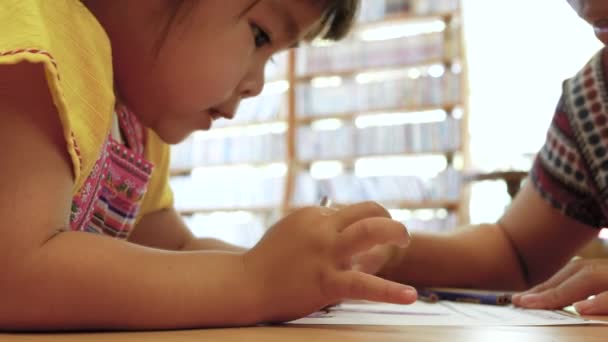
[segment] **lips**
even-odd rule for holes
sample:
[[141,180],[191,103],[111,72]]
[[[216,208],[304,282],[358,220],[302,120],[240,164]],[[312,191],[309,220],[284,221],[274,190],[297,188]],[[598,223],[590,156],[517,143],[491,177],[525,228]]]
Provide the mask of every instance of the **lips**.
[[229,112],[223,111],[219,109],[213,108],[212,108],[208,110],[209,115],[211,116],[213,120],[218,120],[216,119],[224,118],[228,120],[231,120],[234,116],[234,114],[230,114]]
[[602,19],[600,20],[594,21],[593,25],[596,36],[605,44],[608,44],[608,19]]
[[211,116],[214,121],[219,119],[222,118],[228,118],[230,117],[226,114],[215,109],[211,109],[208,111],[210,116]]

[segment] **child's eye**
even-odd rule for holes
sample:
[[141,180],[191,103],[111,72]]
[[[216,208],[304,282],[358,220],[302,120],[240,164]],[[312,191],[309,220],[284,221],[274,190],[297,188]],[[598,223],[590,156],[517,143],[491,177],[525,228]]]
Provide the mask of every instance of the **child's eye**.
[[267,44],[270,44],[271,42],[270,36],[262,29],[258,26],[254,24],[251,24],[251,28],[254,40],[255,46],[258,48],[262,47]]

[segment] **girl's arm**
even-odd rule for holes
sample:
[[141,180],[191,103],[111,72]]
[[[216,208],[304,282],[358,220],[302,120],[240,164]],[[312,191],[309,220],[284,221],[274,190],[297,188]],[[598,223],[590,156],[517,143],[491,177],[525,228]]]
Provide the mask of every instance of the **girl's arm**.
[[61,126],[39,65],[19,64],[14,66],[0,66],[0,144],[3,148],[0,183],[0,246],[0,329],[71,329],[94,328],[171,328],[202,325],[224,325],[249,324],[258,321],[259,314],[255,294],[255,281],[245,270],[241,256],[223,253],[174,253],[143,247],[88,233],[69,232],[56,234],[59,229],[67,227],[73,186],[72,173]]
[[68,227],[73,184],[73,177],[62,128],[46,84],[42,66],[22,63],[10,66],[0,66],[0,145],[4,149],[1,156],[0,200],[0,330],[143,329],[152,329],[244,325],[262,322],[295,319],[345,298],[365,299],[409,304],[416,299],[415,291],[409,287],[350,270],[351,257],[377,244],[392,242],[404,245],[408,240],[407,232],[401,224],[390,219],[387,211],[375,204],[365,203],[334,212],[324,212],[320,207],[299,210],[277,223],[256,247],[244,254],[215,252],[174,252],[145,247],[89,233],[75,232],[56,233]]
[[259,322],[263,311],[259,306],[258,294],[260,289],[256,287],[256,279],[246,268],[242,256],[228,253],[185,253],[161,251],[87,233],[71,232],[60,234],[45,242],[42,246],[25,251],[10,251],[21,260],[11,259],[4,268],[0,284],[2,306],[0,306],[0,329],[20,330],[127,329],[163,329],[208,326],[248,325]]
[[247,249],[215,239],[209,238],[196,238],[188,228],[181,217],[173,207],[146,215],[142,219],[134,229],[129,239],[131,242],[145,246],[169,250],[195,251],[196,250],[209,250],[243,253]]

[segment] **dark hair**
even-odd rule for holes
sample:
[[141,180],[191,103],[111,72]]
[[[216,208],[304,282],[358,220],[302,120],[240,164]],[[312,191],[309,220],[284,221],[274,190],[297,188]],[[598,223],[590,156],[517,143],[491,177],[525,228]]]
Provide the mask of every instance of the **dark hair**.
[[305,38],[308,40],[312,40],[316,38],[320,38],[330,40],[339,40],[343,38],[349,33],[355,22],[358,9],[360,4],[360,0],[325,0],[327,7],[318,26],[309,33]]
[[[317,26],[313,28],[305,38],[308,41],[318,38],[330,40],[339,40],[345,37],[349,33],[355,22],[357,13],[361,0],[308,0],[324,6],[325,10]],[[162,36],[166,37],[170,26],[177,20],[180,13],[188,13],[196,1],[186,0],[175,0],[175,6],[173,6],[169,14],[167,23],[163,28],[163,32]],[[183,6],[191,6],[185,8]]]

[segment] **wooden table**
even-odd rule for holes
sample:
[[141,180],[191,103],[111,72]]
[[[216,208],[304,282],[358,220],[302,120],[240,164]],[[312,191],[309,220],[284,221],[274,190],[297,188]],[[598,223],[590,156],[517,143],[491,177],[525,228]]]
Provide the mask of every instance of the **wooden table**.
[[[586,326],[519,327],[432,327],[358,326],[281,326],[223,329],[166,331],[158,332],[91,333],[55,334],[0,334],[0,341],[48,342],[113,341],[142,342],[167,341],[177,342],[224,341],[296,341],[335,341],[342,342],[375,341],[419,341],[430,342],[434,341],[465,342],[550,342],[574,342],[578,341],[593,342],[608,342],[608,326],[590,325]],[[608,320],[608,316],[600,319]]]

